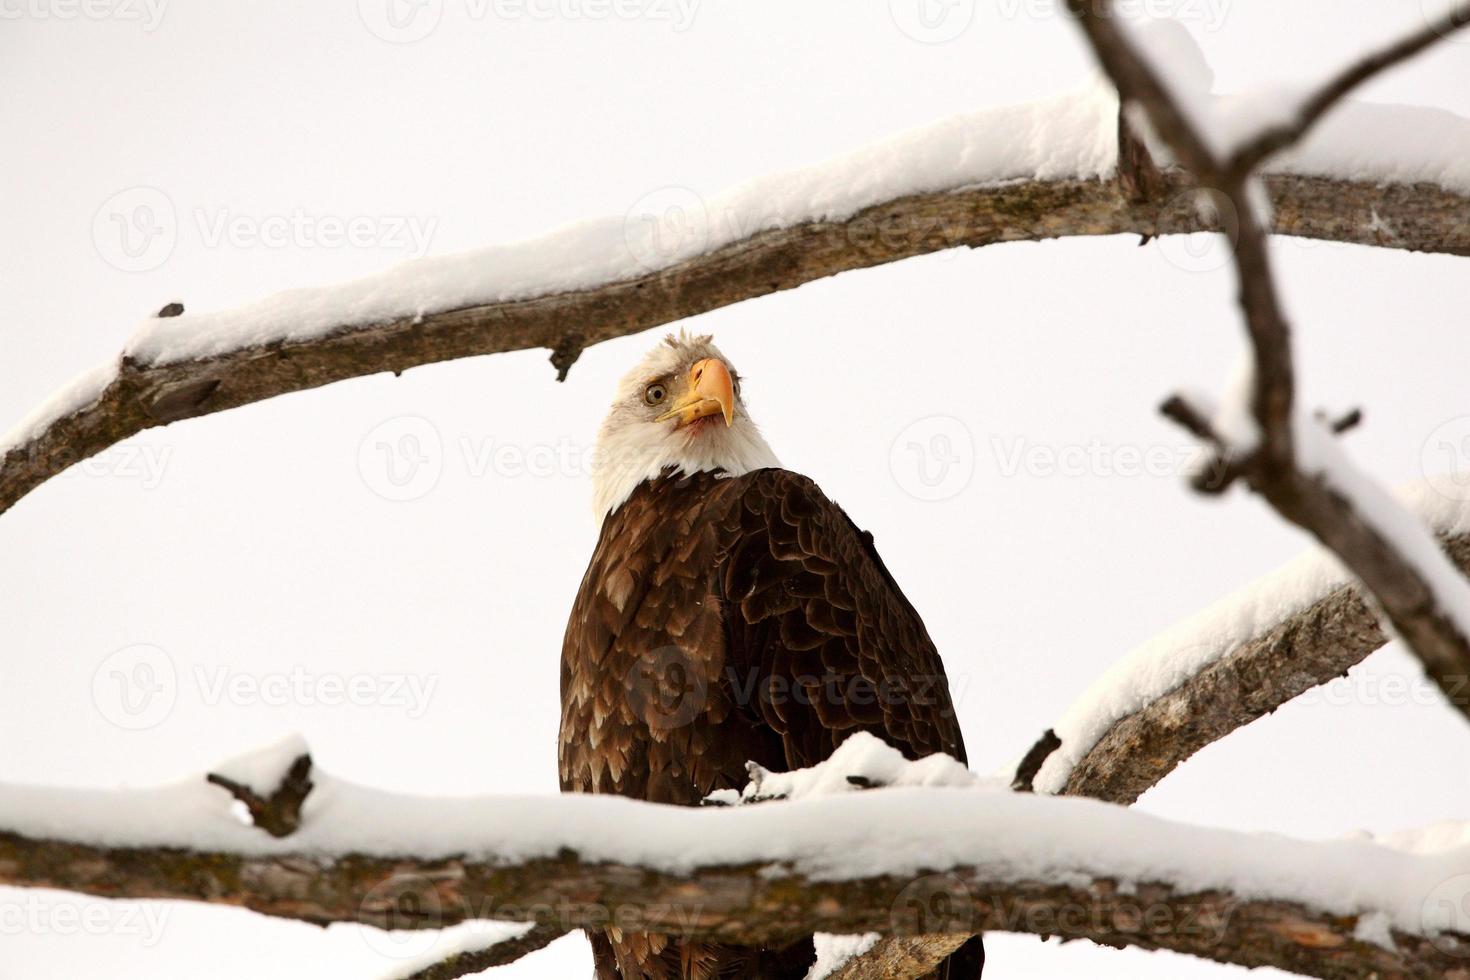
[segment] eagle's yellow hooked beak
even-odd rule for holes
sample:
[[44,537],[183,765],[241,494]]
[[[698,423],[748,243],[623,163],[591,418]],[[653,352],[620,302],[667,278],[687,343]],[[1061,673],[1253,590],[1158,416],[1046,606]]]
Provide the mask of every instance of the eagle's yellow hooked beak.
[[658,422],[677,418],[677,426],[681,427],[700,419],[722,413],[727,427],[733,424],[735,401],[733,381],[725,362],[717,358],[706,358],[694,364],[689,373],[686,393],[674,403],[670,410],[657,417]]

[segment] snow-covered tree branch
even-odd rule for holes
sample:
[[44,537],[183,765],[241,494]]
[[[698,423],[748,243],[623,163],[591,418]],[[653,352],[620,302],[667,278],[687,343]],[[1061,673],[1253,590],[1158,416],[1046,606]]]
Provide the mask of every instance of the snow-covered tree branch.
[[[1309,690],[1339,677],[1389,640],[1372,609],[1325,551],[1306,555],[1129,652],[1093,684],[1056,723],[1059,746],[1046,756],[1035,781],[1037,790],[1131,803],[1203,747],[1266,715]],[[1470,573],[1470,516],[1422,487],[1409,494],[1416,512],[1440,534],[1443,546],[1461,572]]]
[[[1189,176],[1169,169],[1139,184],[1136,155],[1126,152],[1119,172],[1117,100],[1101,86],[1055,99],[960,117],[806,170],[755,180],[707,203],[692,227],[666,228],[651,214],[587,222],[526,243],[416,261],[380,276],[328,288],[295,290],[230,312],[194,314],[172,301],[139,327],[118,360],[82,374],[0,438],[0,513],[51,477],[140,431],[343,380],[463,357],[546,347],[562,377],[586,346],[836,274],[950,248],[1014,241],[1130,233],[1150,238],[1217,227],[1194,203]],[[1415,160],[1364,148],[1332,127],[1264,178],[1277,234],[1417,251],[1470,254],[1470,175],[1461,174],[1470,155],[1470,127],[1426,111],[1421,125],[1434,126],[1439,142]],[[1403,124],[1415,110],[1348,105],[1342,131],[1393,117]],[[1009,132],[1022,124],[1040,133],[1031,155],[1010,148]]]
[[[1008,930],[1175,951],[1224,962],[1273,966],[1318,977],[1451,975],[1470,938],[1452,931],[1454,903],[1464,899],[1456,849],[1432,850],[1427,837],[1316,843],[1183,826],[1102,802],[1010,793],[1000,781],[979,779],[945,756],[910,762],[869,736],[855,736],[813,771],[767,775],[745,794],[787,797],[781,803],[688,810],[609,797],[413,799],[361,788],[313,771],[301,829],[281,839],[247,825],[232,814],[232,795],[200,778],[160,789],[109,792],[7,787],[0,803],[0,883],[119,897],[176,899],[231,905],[314,923],[359,922],[383,928],[432,929],[483,918],[537,924],[532,933],[515,933],[510,951],[528,952],[564,931],[609,925],[749,943],[816,931],[904,936]],[[226,765],[216,774],[266,800],[300,776],[301,744],[295,740]],[[456,955],[490,966],[495,947]]]

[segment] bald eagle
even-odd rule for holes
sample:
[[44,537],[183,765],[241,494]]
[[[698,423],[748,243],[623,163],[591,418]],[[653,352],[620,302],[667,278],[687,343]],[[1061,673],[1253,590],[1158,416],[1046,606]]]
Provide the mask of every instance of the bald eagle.
[[[740,378],[708,336],[669,336],[624,377],[599,434],[594,475],[595,508],[602,529],[566,626],[561,666],[560,779],[563,792],[610,793],[667,804],[697,805],[714,791],[744,786],[748,760],[775,771],[815,765],[853,732],[869,731],[914,758],[939,752],[966,759],[941,660],[919,616],[886,569],[867,534],[805,476],[783,469],[745,408]],[[679,941],[677,937],[610,929],[590,933],[598,980],[804,977],[814,959],[812,938],[780,947],[754,948]],[[936,976],[964,980],[979,977],[984,953],[977,936],[950,958]]]

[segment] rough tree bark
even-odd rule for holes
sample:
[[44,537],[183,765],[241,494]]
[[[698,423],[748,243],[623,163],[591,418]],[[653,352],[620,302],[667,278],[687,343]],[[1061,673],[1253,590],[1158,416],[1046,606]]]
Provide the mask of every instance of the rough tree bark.
[[[700,939],[750,944],[795,937],[815,931],[888,934],[888,962],[920,969],[939,943],[952,946],[976,931],[1011,931],[1089,940],[1110,946],[1168,950],[1245,966],[1269,966],[1321,978],[1406,977],[1470,979],[1470,937],[1443,933],[1433,939],[1395,931],[1393,950],[1358,937],[1359,917],[1334,914],[1270,896],[1241,897],[1218,891],[1186,891],[1165,882],[1128,883],[1067,875],[1064,882],[1007,880],[982,867],[955,867],[924,878],[931,883],[914,902],[914,877],[878,875],[845,880],[812,879],[777,862],[711,866],[676,874],[648,866],[582,860],[570,850],[549,858],[496,861],[452,857],[431,861],[352,854],[258,855],[165,848],[129,849],[29,838],[0,830],[0,884],[56,888],[100,896],[187,900],[232,905],[311,923],[358,922],[394,929],[435,929],[474,919],[534,921],[539,928],[496,954],[495,948],[455,961],[460,967],[509,961],[570,930],[618,925]],[[846,976],[875,976],[882,963],[852,963]],[[897,958],[904,937],[914,937],[907,960]],[[431,976],[458,976],[450,963]]]
[[[1386,633],[1356,587],[1345,586],[1240,646],[1164,696],[1114,723],[1071,770],[1063,793],[1130,804],[1202,748],[1279,707],[1316,686],[1328,683],[1389,641]],[[1445,546],[1459,568],[1470,575],[1470,535],[1450,537]]]

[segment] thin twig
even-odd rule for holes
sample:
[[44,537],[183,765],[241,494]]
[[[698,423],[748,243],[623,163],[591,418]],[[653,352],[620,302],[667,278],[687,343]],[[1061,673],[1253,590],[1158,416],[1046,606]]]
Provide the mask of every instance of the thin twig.
[[1428,21],[1423,29],[1353,63],[1323,85],[1300,105],[1293,120],[1267,129],[1236,150],[1229,160],[1228,169],[1240,175],[1247,175],[1268,157],[1300,141],[1326,113],[1357,87],[1374,76],[1415,56],[1440,40],[1470,24],[1470,2],[1462,2],[1438,18]]
[[1032,792],[1035,777],[1048,757],[1062,746],[1062,742],[1053,729],[1047,729],[1021,760],[1011,786],[1014,791],[1026,793]]
[[1121,104],[1136,101],[1144,106],[1154,127],[1185,167],[1197,175],[1213,175],[1218,169],[1218,162],[1206,143],[1196,131],[1182,108],[1148,62],[1138,57],[1124,34],[1124,29],[1109,0],[1068,0],[1068,7],[1078,20],[1102,66],[1119,90]]
[[217,773],[206,774],[206,780],[225,789],[247,808],[255,826],[278,838],[288,836],[299,827],[303,802],[313,787],[310,777],[312,763],[309,753],[296,758],[283,776],[279,785],[266,796],[262,796],[257,790]]
[[545,947],[568,933],[562,926],[537,924],[521,935],[503,940],[482,949],[455,953],[434,964],[401,977],[395,980],[453,980],[514,962]]

